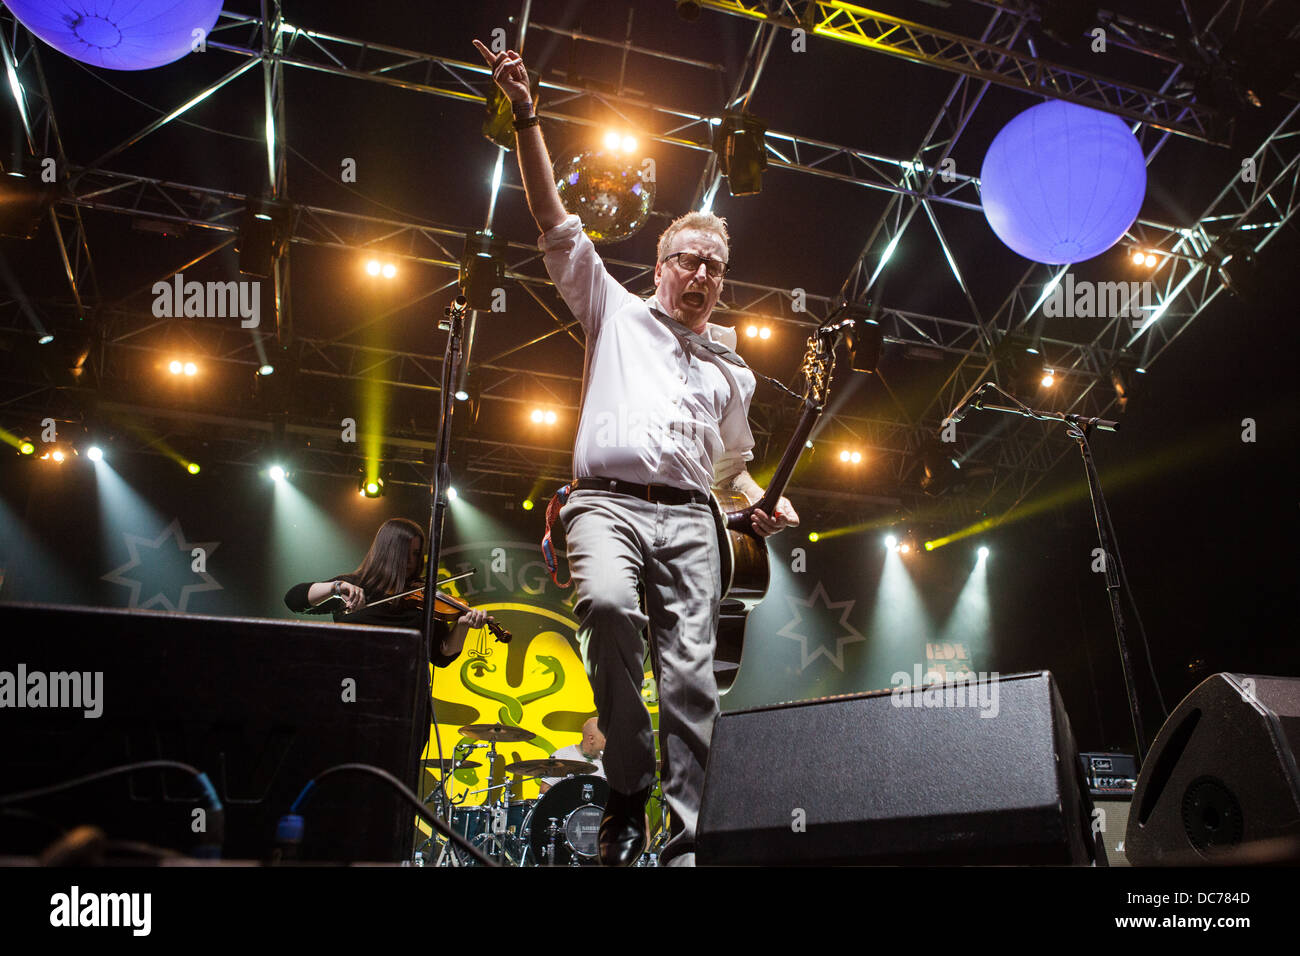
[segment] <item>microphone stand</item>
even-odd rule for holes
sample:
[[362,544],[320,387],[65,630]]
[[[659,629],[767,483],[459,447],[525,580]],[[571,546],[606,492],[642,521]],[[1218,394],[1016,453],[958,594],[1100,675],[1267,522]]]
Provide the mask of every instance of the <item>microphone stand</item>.
[[[432,667],[434,604],[445,514],[448,504],[447,490],[450,485],[450,468],[449,464],[452,418],[455,401],[453,392],[465,359],[463,345],[468,304],[464,296],[458,296],[445,311],[446,319],[439,323],[439,329],[448,332],[441,379],[439,430],[430,482],[431,513],[428,534],[429,551],[425,571],[422,631],[426,665]],[[440,768],[438,783],[444,808],[449,805],[445,785],[446,769]],[[429,684],[431,722],[437,732],[437,719],[433,711],[433,690],[431,677]],[[449,825],[443,835],[453,834]]]
[[1094,516],[1103,557],[1103,565],[1115,634],[1119,650],[1137,751],[1137,765],[1141,766],[1147,752],[1147,740],[1140,710],[1120,600],[1121,580],[1121,563],[1108,509],[1103,496],[1099,478],[1088,441],[1088,434],[1092,429],[1114,432],[1120,427],[1118,422],[1080,415],[1032,409],[991,383],[985,383],[1017,403],[1013,406],[987,404],[980,393],[969,407],[1016,415],[1040,421],[1059,421],[1066,425],[1069,436],[1077,441],[1083,458]]

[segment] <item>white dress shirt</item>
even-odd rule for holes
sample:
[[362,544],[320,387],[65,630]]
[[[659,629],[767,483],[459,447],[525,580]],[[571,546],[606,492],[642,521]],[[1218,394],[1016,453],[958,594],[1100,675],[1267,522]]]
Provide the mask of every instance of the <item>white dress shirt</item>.
[[[605,779],[606,777],[601,757],[590,757],[583,753],[580,744],[574,744],[559,749],[552,754],[553,759],[584,761],[595,764],[596,768],[591,775]],[[553,786],[565,778],[559,777],[548,777],[541,780],[549,786]]]
[[[753,373],[696,348],[687,349],[678,337],[649,312],[655,296],[642,300],[626,290],[609,274],[576,214],[544,234],[539,242],[550,277],[587,335],[585,398],[574,450],[574,477],[596,476],[642,484],[660,484],[708,492],[717,480],[737,473],[754,454],[748,414],[756,383]],[[705,337],[735,349],[736,331],[709,323]]]

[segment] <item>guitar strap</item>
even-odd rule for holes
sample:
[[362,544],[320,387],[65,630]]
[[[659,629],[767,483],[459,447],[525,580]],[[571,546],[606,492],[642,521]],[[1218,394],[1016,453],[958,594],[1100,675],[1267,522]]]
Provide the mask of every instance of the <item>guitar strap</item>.
[[758,378],[802,402],[803,398],[778,380],[751,368],[735,351],[720,343],[694,332],[664,313],[652,304],[649,308],[654,317],[680,338],[704,350],[737,367],[747,369]]

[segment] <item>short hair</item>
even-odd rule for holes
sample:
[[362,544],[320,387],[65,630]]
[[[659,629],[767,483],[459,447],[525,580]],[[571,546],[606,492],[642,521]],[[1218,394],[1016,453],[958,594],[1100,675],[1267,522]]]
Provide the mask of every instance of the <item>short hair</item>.
[[695,230],[712,232],[720,237],[729,257],[729,237],[726,226],[726,220],[709,212],[698,211],[686,214],[673,221],[661,235],[658,242],[657,261],[662,262],[667,254],[670,245],[674,237],[683,230]]

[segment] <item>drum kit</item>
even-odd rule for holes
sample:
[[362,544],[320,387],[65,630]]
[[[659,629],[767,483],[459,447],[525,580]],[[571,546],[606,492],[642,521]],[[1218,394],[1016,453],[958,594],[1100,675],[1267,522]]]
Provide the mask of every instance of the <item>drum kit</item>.
[[[516,779],[493,784],[493,773],[498,767],[497,745],[530,741],[536,736],[531,730],[501,724],[473,724],[459,728],[462,736],[476,742],[459,746],[451,759],[424,759],[424,767],[445,776],[460,770],[482,767],[481,763],[467,759],[478,749],[487,750],[488,786],[461,795],[459,801],[445,800],[444,788],[438,786],[425,802],[434,801],[440,817],[450,820],[451,828],[497,864],[509,866],[598,866],[598,831],[610,789],[605,779],[595,775],[598,766],[585,760],[541,759],[514,761],[499,768]],[[417,858],[430,859],[428,848],[433,847],[433,866],[473,865],[473,859],[440,836],[432,835],[417,851]],[[516,799],[514,784],[528,778],[558,778],[562,778],[536,799]],[[668,836],[666,826],[652,833],[649,847],[637,865],[653,867]],[[483,793],[484,802],[467,807],[464,800]],[[656,789],[651,798],[660,801],[658,819],[662,820],[662,798]]]

